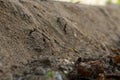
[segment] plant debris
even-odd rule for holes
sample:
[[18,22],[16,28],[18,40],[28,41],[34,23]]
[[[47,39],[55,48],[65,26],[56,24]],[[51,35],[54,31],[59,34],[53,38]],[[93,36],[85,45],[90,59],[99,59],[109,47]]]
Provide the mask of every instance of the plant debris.
[[[118,54],[111,54],[105,57],[103,58],[105,59],[101,59],[91,60],[93,59],[89,60],[91,59],[85,60],[87,59],[82,59],[80,56],[75,63],[75,67],[74,67],[73,71],[72,71],[68,74],[69,80],[114,80],[112,79],[116,80],[120,80],[120,55]],[[118,50],[120,49],[114,50],[112,48],[112,52],[119,52]],[[107,64],[107,68],[106,66]]]

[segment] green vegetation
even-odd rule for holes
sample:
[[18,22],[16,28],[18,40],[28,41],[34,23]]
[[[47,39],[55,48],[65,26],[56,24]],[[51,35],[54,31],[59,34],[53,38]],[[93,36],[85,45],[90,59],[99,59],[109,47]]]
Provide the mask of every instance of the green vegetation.
[[118,0],[117,3],[118,4],[120,5],[120,0]]
[[70,2],[80,2],[80,0],[70,0]]
[[112,2],[112,0],[107,0],[106,3],[107,4],[111,4]]

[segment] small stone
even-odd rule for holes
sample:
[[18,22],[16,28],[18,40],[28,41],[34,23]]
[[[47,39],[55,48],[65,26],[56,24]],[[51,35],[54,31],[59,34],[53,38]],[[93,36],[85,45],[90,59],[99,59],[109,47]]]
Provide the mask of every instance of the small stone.
[[66,64],[70,64],[70,61],[66,59],[64,59],[64,62],[66,62]]
[[62,71],[66,74],[68,74],[68,71],[64,70],[66,71]]
[[72,61],[71,63],[72,65],[76,63]]
[[60,65],[59,69],[62,71],[67,70],[67,67],[63,65]]
[[63,80],[63,79],[60,73],[56,71],[54,74],[55,80]]

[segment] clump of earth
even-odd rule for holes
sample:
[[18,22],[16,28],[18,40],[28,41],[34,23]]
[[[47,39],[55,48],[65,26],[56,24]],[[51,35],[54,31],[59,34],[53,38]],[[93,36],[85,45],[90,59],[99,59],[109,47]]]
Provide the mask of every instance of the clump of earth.
[[52,74],[53,73],[48,73],[53,71],[54,74],[61,74],[61,76],[64,76],[64,80],[66,80],[66,75],[69,71],[73,70],[73,67],[77,59],[80,57],[88,59],[99,59],[102,57],[107,56],[111,54],[113,54],[113,52],[111,52],[111,48],[119,48],[120,46],[120,11],[119,6],[92,6],[80,4],[76,3],[76,4],[64,2],[51,1],[43,0],[0,0],[0,80],[45,80],[43,76],[41,76],[47,74]]

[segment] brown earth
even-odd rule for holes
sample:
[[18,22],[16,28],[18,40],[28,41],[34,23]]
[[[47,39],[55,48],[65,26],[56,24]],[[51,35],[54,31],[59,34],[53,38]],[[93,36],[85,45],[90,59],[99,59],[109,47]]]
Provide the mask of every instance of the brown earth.
[[[44,65],[45,67],[52,66],[54,70],[55,69],[58,68],[58,65],[63,65],[63,62],[68,61],[72,62],[76,60],[79,56],[84,57],[95,58],[99,58],[106,55],[110,54],[110,48],[112,47],[117,48],[115,47],[120,47],[120,11],[119,7],[114,7],[108,6],[104,7],[100,6],[92,6],[84,5],[69,3],[62,2],[33,0],[0,0],[0,80],[18,80],[18,77],[23,76],[25,77],[26,75],[30,74],[32,75],[35,71],[35,69],[39,67]],[[40,80],[38,79],[33,78],[35,79],[30,78],[32,79],[25,79],[28,80]]]

